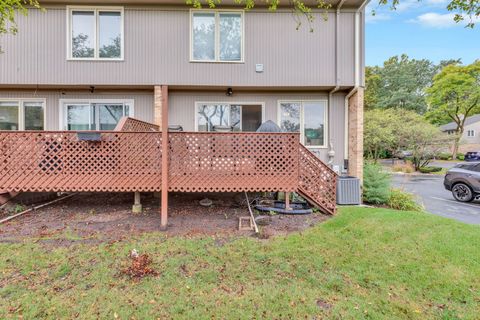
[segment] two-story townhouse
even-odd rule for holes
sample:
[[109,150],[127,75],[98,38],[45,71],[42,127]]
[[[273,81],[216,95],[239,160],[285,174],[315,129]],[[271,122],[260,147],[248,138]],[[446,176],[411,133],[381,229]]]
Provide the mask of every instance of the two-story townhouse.
[[[480,151],[480,114],[476,114],[465,119],[464,131],[461,137],[460,141],[459,152],[465,153],[467,152]],[[457,128],[457,124],[455,122],[451,122],[440,127],[441,130],[449,134],[454,134]]]
[[255,131],[263,121],[272,120],[284,130],[300,132],[300,141],[326,162],[330,162],[337,168],[357,177],[362,176],[362,126],[363,116],[365,0],[334,0],[325,20],[323,10],[314,11],[313,33],[305,23],[298,31],[290,7],[280,7],[276,13],[260,6],[247,11],[227,0],[218,10],[195,10],[186,5],[184,0],[96,1],[44,0],[42,4],[46,11],[31,10],[28,17],[18,16],[18,35],[6,35],[0,39],[3,52],[0,57],[0,130],[112,130],[121,117],[126,115],[161,125],[163,95],[168,94],[168,124],[181,126],[185,131],[202,131],[223,130],[228,127],[235,131]]

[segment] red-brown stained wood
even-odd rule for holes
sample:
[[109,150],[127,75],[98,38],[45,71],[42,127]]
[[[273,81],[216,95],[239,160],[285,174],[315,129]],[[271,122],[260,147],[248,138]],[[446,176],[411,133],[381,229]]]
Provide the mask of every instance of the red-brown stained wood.
[[[81,191],[114,192],[159,192],[164,188],[169,191],[184,192],[254,192],[271,191],[298,192],[329,214],[335,213],[337,174],[300,143],[298,133],[255,133],[165,132],[151,131],[153,126],[134,119],[122,120],[122,127],[149,131],[102,131],[100,142],[79,141],[76,132],[48,131],[0,131],[0,188],[6,192],[46,191],[65,192]],[[163,162],[163,154],[167,154],[167,161]],[[167,143],[163,144],[164,136],[168,136]]]

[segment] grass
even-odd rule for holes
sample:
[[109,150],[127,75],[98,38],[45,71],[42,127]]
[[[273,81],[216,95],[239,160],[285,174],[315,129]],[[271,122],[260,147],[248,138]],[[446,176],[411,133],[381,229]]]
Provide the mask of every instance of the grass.
[[[149,234],[115,243],[98,245],[76,244],[69,247],[51,248],[33,240],[26,240],[18,244],[0,243],[0,319],[18,318],[21,314],[24,319],[91,318],[146,319],[158,318],[197,319],[218,318],[233,319],[298,319],[302,318],[363,319],[477,319],[480,312],[480,228],[422,213],[350,207],[341,209],[335,218],[301,233],[262,241],[247,237],[225,242],[212,237],[194,238],[173,237],[168,239],[161,233]],[[161,274],[134,282],[118,272],[128,264],[127,254],[134,248],[153,257],[153,267]]]

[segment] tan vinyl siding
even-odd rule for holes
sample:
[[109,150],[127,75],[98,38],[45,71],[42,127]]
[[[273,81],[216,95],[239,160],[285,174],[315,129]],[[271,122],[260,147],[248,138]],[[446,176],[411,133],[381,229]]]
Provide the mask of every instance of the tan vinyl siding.
[[[277,123],[278,109],[278,100],[328,100],[328,93],[307,93],[263,92],[255,93],[239,92],[230,97],[226,96],[224,92],[203,92],[181,91],[173,91],[169,93],[169,124],[182,125],[185,131],[195,131],[195,102],[205,102],[258,103],[263,103],[265,107],[265,121],[271,120]],[[344,157],[344,93],[333,94],[332,103],[329,112],[329,118],[328,125],[330,133],[328,136],[333,143],[336,154],[334,160],[335,164],[342,165]],[[323,161],[327,161],[327,155],[328,149],[324,148],[315,150]]]
[[[245,63],[189,63],[189,39],[190,35],[189,10],[183,6],[181,10],[158,7],[138,8],[126,6],[124,13],[124,40],[125,44],[124,61],[67,61],[66,10],[63,6],[49,8],[44,14],[33,9],[27,18],[19,15],[19,33],[15,36],[8,35],[1,38],[3,53],[0,60],[0,84],[25,85],[154,85],[162,84],[184,86],[194,85],[198,86],[287,87],[330,87],[335,85],[335,20],[333,12],[328,14],[328,21],[323,20],[321,13],[315,13],[314,32],[310,32],[306,23],[298,30],[290,12],[249,11],[245,13]],[[352,86],[354,82],[354,12],[341,12],[339,72],[342,86]],[[255,73],[255,64],[264,64],[264,73]]]
[[355,54],[354,46],[355,36],[355,13],[344,13],[340,15],[339,28],[339,51],[338,53],[340,62],[338,66],[339,71],[340,85],[344,86],[348,86],[354,84],[355,80],[354,72]]
[[46,99],[46,125],[45,130],[59,130],[60,117],[59,103],[60,99],[82,99],[86,100],[103,99],[117,99],[134,100],[134,106],[135,118],[147,121],[151,121],[153,118],[153,92],[138,92],[106,93],[72,92],[67,91],[62,95],[62,91],[52,90],[41,90],[37,91],[33,90],[29,91],[0,91],[0,100],[3,98],[9,98],[13,99],[20,98],[37,98],[41,100]]
[[[310,92],[234,92],[234,96],[228,97],[225,92],[171,91],[169,94],[169,124],[181,125],[185,131],[195,131],[195,102],[213,102],[250,103],[259,103],[264,105],[264,121],[271,120],[277,123],[278,117],[278,100],[328,100],[328,92]],[[94,92],[67,91],[51,90],[34,90],[16,91],[0,90],[0,99],[5,98],[37,98],[46,101],[46,130],[59,130],[60,99],[83,99],[87,100],[104,99],[117,99],[134,100],[135,118],[151,122],[153,121],[153,91],[111,92]],[[327,136],[334,146],[335,154],[334,163],[342,166],[344,157],[344,103],[345,93],[333,94],[332,102],[330,106],[327,126],[329,131]],[[327,148],[314,149],[322,160],[327,161]]]

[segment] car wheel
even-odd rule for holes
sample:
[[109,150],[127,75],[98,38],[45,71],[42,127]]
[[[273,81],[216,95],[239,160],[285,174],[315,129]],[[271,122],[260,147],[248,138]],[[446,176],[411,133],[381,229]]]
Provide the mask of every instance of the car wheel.
[[454,198],[458,201],[463,202],[469,202],[473,200],[474,199],[474,195],[472,189],[467,185],[463,183],[458,183],[453,186],[452,190],[452,194]]

